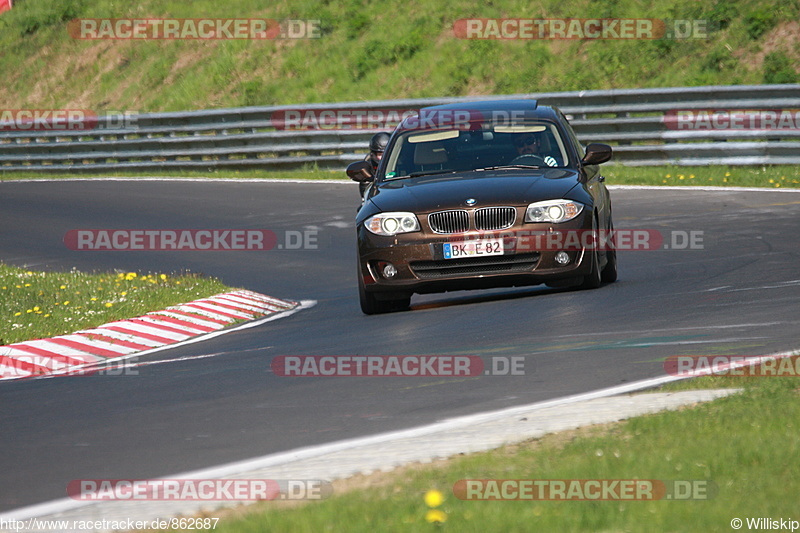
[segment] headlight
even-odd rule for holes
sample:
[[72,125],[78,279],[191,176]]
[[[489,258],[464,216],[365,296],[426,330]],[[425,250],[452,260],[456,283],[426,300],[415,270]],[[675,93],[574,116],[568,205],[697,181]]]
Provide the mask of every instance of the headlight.
[[377,235],[386,236],[392,236],[401,233],[406,233],[420,230],[419,221],[413,213],[403,212],[389,212],[377,214],[369,218],[365,221],[365,227],[371,232]]
[[564,199],[559,199],[532,203],[527,208],[525,218],[525,222],[549,222],[558,223],[570,220],[578,216],[581,212],[584,206],[580,203]]

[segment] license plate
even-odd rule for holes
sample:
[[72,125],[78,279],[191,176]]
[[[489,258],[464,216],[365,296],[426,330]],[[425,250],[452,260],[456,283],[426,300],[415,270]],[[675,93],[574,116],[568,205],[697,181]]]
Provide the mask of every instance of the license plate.
[[461,242],[443,243],[443,255],[444,259],[453,259],[482,256],[488,256],[503,255],[504,251],[502,239],[481,239],[477,240],[470,240]]

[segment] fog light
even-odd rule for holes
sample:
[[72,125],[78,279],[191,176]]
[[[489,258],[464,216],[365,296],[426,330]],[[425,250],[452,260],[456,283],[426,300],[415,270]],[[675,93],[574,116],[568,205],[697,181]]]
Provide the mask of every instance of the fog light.
[[397,273],[397,269],[393,264],[389,263],[383,263],[381,266],[382,273],[385,278],[390,279],[394,277]]
[[570,259],[569,255],[565,252],[563,251],[559,251],[555,256],[555,261],[560,265],[565,265],[569,263]]

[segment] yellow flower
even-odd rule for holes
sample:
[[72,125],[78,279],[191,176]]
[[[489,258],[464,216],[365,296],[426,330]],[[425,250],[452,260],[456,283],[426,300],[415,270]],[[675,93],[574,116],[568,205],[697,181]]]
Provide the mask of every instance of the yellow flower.
[[25,286],[23,287],[29,287],[32,285],[28,283],[27,283],[23,285]]
[[162,281],[166,281],[167,280],[167,276],[166,274],[162,274],[161,273],[160,278]]
[[29,275],[33,275],[33,272],[31,271],[26,271],[26,274]]
[[50,316],[49,312],[48,314],[44,314],[44,317],[50,317]]
[[63,305],[67,305],[71,302],[68,300],[66,301],[65,302],[64,300]]
[[37,311],[37,313],[40,309],[40,307],[38,306],[34,306],[33,309],[33,311]]
[[60,289],[64,290],[62,289],[66,289],[66,285],[62,285],[61,284]]
[[96,301],[97,299],[96,297],[92,297],[91,299],[90,297],[90,301]]
[[124,291],[119,294],[124,297],[125,296],[127,295],[127,291]]
[[14,317],[19,316],[23,313],[20,312],[18,312],[13,315],[16,316]]
[[113,306],[113,303],[111,302],[106,302],[105,305],[105,307],[109,308]]

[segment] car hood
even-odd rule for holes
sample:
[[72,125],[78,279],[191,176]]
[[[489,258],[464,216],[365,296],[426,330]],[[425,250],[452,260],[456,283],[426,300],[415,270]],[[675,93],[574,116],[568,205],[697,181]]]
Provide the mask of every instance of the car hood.
[[503,205],[518,206],[541,200],[563,197],[579,184],[577,171],[567,169],[549,169],[533,170],[520,170],[488,171],[426,176],[398,179],[381,183],[370,198],[371,203],[378,209],[372,212],[403,211],[426,213],[443,209],[467,207],[466,199],[475,199],[475,207],[481,207]]

